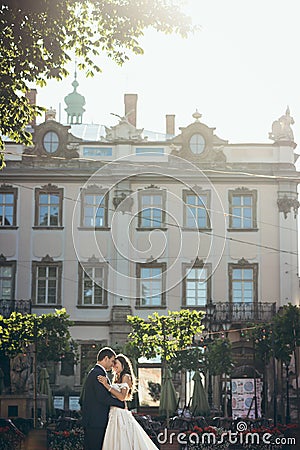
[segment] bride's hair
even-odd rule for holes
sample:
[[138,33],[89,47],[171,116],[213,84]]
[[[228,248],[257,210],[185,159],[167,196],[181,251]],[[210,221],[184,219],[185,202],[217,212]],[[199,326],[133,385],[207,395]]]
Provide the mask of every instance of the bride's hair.
[[126,398],[126,400],[132,400],[132,396],[133,394],[136,390],[136,378],[133,371],[132,364],[128,357],[123,354],[118,354],[115,358],[116,362],[118,360],[121,364],[123,368],[120,374],[115,374],[113,379],[113,383],[122,383],[122,382],[124,375],[129,375],[131,379],[132,385],[128,392],[128,394]]

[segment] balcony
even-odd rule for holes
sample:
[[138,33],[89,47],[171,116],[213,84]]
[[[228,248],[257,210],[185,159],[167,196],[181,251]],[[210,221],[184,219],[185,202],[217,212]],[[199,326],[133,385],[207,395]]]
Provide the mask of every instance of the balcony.
[[31,300],[12,300],[0,299],[0,313],[4,318],[8,318],[13,311],[23,314],[31,313]]
[[254,304],[252,303],[242,303],[220,302],[213,303],[215,308],[214,313],[214,318],[217,322],[222,323],[228,319],[231,323],[258,322],[266,322],[270,321],[276,312],[276,303],[260,302]]

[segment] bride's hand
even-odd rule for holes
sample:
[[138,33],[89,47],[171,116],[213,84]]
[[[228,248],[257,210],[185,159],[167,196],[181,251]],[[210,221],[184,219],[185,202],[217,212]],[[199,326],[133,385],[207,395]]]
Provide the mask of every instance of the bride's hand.
[[109,385],[110,386],[106,377],[104,376],[99,375],[97,378],[100,383],[103,384],[106,389],[108,389]]

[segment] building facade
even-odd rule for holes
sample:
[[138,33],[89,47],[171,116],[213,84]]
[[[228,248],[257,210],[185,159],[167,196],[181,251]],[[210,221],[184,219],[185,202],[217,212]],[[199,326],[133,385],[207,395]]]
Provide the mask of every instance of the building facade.
[[[299,304],[298,256],[298,201],[297,188],[299,177],[295,164],[297,158],[289,111],[273,123],[269,144],[232,144],[216,135],[215,129],[206,125],[197,110],[193,115],[191,123],[175,132],[175,116],[166,116],[166,134],[149,132],[136,127],[137,95],[127,94],[125,98],[125,113],[114,126],[88,125],[81,123],[84,100],[80,97],[81,107],[72,115],[72,99],[68,98],[69,124],[64,125],[56,121],[54,111],[49,110],[44,122],[32,128],[34,146],[29,148],[7,141],[6,167],[0,175],[1,305],[6,311],[30,303],[32,312],[42,314],[64,307],[75,324],[71,331],[80,348],[80,362],[74,371],[63,362],[53,380],[57,388],[66,385],[79,392],[87,367],[94,360],[95,350],[101,345],[123,343],[129,331],[126,321],[127,314],[135,314],[145,318],[154,311],[161,313],[186,308],[205,310],[208,304],[214,304],[214,316],[220,327],[226,320],[236,331],[249,321],[268,321],[280,307],[288,303]],[[230,334],[239,353],[240,334]]]

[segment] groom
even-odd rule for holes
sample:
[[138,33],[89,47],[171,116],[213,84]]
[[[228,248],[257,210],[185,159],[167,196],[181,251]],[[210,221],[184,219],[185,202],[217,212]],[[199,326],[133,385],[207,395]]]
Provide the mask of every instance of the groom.
[[125,404],[117,399],[112,397],[108,390],[97,380],[97,376],[102,375],[107,377],[107,371],[110,371],[114,365],[116,354],[111,348],[105,347],[100,350],[97,356],[97,362],[94,368],[89,373],[85,382],[82,407],[82,422],[85,434],[84,441],[85,450],[101,450],[105,432],[107,426],[110,406],[116,406],[121,408],[125,408]]

